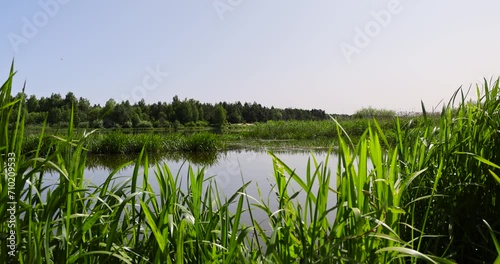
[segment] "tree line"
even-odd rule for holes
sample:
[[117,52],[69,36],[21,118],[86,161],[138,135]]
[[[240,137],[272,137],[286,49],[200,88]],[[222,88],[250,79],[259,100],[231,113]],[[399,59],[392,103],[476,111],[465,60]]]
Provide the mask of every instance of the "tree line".
[[26,124],[33,125],[39,125],[45,123],[45,118],[50,126],[65,126],[69,123],[72,110],[75,124],[79,127],[92,128],[141,128],[187,126],[221,126],[228,123],[246,123],[265,122],[271,120],[323,120],[329,118],[324,110],[315,109],[309,110],[290,108],[283,109],[263,106],[255,102],[251,103],[234,102],[236,103],[221,102],[214,104],[200,102],[194,99],[187,99],[181,100],[178,96],[174,96],[171,102],[160,102],[148,104],[143,100],[133,104],[128,101],[117,102],[113,99],[109,99],[103,106],[96,104],[92,105],[87,98],[77,98],[72,92],[68,92],[63,98],[59,93],[54,93],[49,97],[42,97],[38,98],[34,95],[28,96],[20,92],[13,98],[18,99],[23,97],[25,101],[23,109],[26,113]]

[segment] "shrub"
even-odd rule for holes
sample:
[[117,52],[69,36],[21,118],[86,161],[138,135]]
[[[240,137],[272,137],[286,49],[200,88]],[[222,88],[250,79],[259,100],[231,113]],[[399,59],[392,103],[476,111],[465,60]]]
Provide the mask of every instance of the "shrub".
[[91,127],[94,128],[104,128],[104,125],[102,120],[95,120],[91,122]]
[[185,149],[186,151],[197,152],[207,152],[216,151],[218,148],[220,144],[219,140],[217,136],[217,135],[207,132],[203,132],[201,133],[197,133],[186,137],[185,144]]
[[358,118],[379,118],[377,119],[384,118],[392,118],[396,116],[396,112],[392,110],[381,109],[371,108],[373,107],[369,107],[367,108],[363,108],[357,111],[356,112],[353,116],[353,117]]
[[66,128],[70,125],[69,124],[68,122],[59,122],[58,125],[58,127],[62,128]]
[[78,124],[78,128],[89,128],[89,122],[85,121],[86,122],[81,122]]
[[126,121],[122,126],[122,128],[132,128],[133,126],[132,122],[130,121]]
[[188,122],[183,126],[188,127],[196,127],[196,123],[191,121],[189,122]]
[[143,120],[139,122],[136,127],[139,128],[153,128],[152,122]]
[[208,127],[209,125],[210,124],[206,121],[197,121],[196,124],[196,126],[201,127]]
[[173,124],[173,128],[176,130],[177,130],[183,127],[183,125],[177,120],[175,120]]

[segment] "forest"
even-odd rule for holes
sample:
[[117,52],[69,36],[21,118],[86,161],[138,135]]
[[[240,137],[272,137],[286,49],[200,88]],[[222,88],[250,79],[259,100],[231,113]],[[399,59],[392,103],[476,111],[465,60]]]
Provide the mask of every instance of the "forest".
[[171,102],[160,102],[148,104],[143,100],[133,104],[128,101],[117,102],[113,99],[108,99],[104,106],[93,104],[87,99],[82,97],[77,98],[72,92],[68,92],[63,98],[59,93],[54,93],[49,97],[42,97],[38,98],[34,95],[28,96],[19,92],[12,100],[20,99],[24,95],[25,101],[24,110],[27,114],[26,119],[26,125],[42,125],[46,119],[49,126],[67,127],[73,106],[74,123],[81,128],[150,128],[186,126],[219,126],[226,122],[233,124],[238,123],[249,123],[284,120],[324,120],[329,117],[324,110],[315,109],[307,110],[292,108],[281,109],[272,107],[267,107],[255,102],[251,103],[244,103],[238,102],[232,103],[222,102],[214,104],[200,102],[194,99],[187,99],[181,100],[178,96],[174,96]]

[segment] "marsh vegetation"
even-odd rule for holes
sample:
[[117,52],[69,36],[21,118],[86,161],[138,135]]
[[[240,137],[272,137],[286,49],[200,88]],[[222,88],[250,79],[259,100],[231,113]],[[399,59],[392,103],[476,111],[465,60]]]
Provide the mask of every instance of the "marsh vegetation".
[[[287,122],[275,122],[256,125],[247,132],[249,136],[277,139],[290,139],[307,135],[311,137],[335,137],[337,168],[334,174],[329,169],[329,158],[318,160],[311,156],[305,174],[299,174],[273,153],[268,153],[273,162],[273,191],[251,196],[246,190],[257,187],[243,180],[237,191],[225,196],[219,191],[217,183],[202,170],[189,169],[186,175],[172,173],[167,164],[157,162],[151,171],[147,140],[136,140],[156,135],[129,136],[125,134],[100,135],[95,131],[75,133],[72,110],[64,136],[46,134],[43,126],[37,139],[27,139],[24,132],[26,117],[22,100],[11,97],[13,70],[0,92],[0,149],[1,183],[0,202],[0,257],[8,257],[7,237],[13,230],[17,247],[16,257],[23,263],[231,263],[487,263],[500,262],[500,246],[497,241],[500,228],[500,155],[500,94],[499,81],[487,82],[477,89],[478,101],[468,101],[464,90],[458,90],[443,108],[438,118],[430,117],[422,105],[422,115],[411,120],[391,119],[362,121],[365,126],[353,143],[346,131],[352,131],[345,122],[340,124],[334,120],[317,123],[291,124],[287,133],[278,132]],[[136,160],[117,166],[99,186],[85,181],[88,152],[99,150],[128,153],[130,145],[137,154]],[[210,149],[217,139],[207,134],[196,134],[181,141],[152,138],[170,148],[196,151]],[[4,170],[9,152],[16,156],[14,184],[9,185],[9,175]],[[11,193],[16,197],[15,229],[9,227],[10,214],[6,209]],[[120,168],[134,165],[133,174],[123,181],[118,181]],[[46,182],[47,169],[57,172],[57,183]],[[254,216],[258,213],[266,215],[266,221],[256,221]],[[150,183],[151,178],[157,182],[158,191],[154,191]],[[28,143],[32,152],[23,152],[23,145]],[[46,138],[56,140],[45,145]],[[249,224],[241,218],[251,219]]]

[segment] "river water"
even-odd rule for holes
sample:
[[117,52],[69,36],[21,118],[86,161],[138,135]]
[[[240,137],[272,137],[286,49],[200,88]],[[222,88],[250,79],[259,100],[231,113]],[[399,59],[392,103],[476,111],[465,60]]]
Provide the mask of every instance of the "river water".
[[[250,182],[245,193],[259,201],[263,201],[273,209],[277,209],[277,199],[274,187],[275,183],[272,157],[267,151],[251,150],[232,150],[228,151],[215,153],[209,156],[183,155],[168,154],[161,157],[151,157],[149,169],[149,181],[154,191],[159,194],[159,190],[155,175],[156,163],[166,164],[174,175],[179,175],[183,183],[180,188],[185,189],[188,177],[188,170],[190,165],[194,171],[205,168],[205,178],[211,177],[216,182],[222,202],[224,196],[229,198],[245,183]],[[90,156],[87,161],[87,167],[85,171],[85,179],[89,184],[98,186],[102,184],[114,169],[125,162],[134,160],[135,156],[123,156],[104,155],[100,156]],[[325,163],[327,156],[327,152],[322,150],[308,151],[293,151],[273,152],[280,159],[298,175],[305,180],[308,160],[311,160],[311,175],[315,169],[312,157],[319,163]],[[328,168],[331,173],[331,181],[330,186],[335,189],[335,183],[337,164],[337,158],[336,154],[330,154],[328,161]],[[115,183],[129,179],[133,174],[135,165],[130,165],[119,171],[113,178],[117,179]],[[305,198],[305,193],[295,182],[290,181],[289,196],[296,191],[301,191],[296,198],[297,203],[303,202]],[[256,212],[252,211],[256,220],[265,222],[268,216],[263,212]],[[140,167],[139,174],[138,187],[142,186],[142,177],[145,167]],[[335,195],[331,192],[329,204],[330,207],[335,205]],[[57,181],[58,176],[52,175],[54,182]],[[248,223],[248,218],[242,220]],[[313,188],[317,188],[317,183]]]

